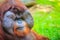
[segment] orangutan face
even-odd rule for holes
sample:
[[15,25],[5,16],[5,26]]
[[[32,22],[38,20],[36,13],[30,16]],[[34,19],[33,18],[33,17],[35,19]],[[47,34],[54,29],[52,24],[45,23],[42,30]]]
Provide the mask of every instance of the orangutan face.
[[[24,14],[22,12],[21,14],[13,11],[8,11],[6,12],[5,12],[3,20],[3,28],[10,34],[14,35],[14,34],[18,36],[24,36],[28,34],[30,32],[31,28],[29,25],[32,21],[30,20],[31,18],[29,13],[29,17],[26,15],[25,14],[27,14],[27,11],[24,12]],[[16,10],[15,9],[15,11],[16,11]],[[30,19],[29,20],[29,18],[30,18]],[[30,23],[30,21],[31,21],[31,22]]]

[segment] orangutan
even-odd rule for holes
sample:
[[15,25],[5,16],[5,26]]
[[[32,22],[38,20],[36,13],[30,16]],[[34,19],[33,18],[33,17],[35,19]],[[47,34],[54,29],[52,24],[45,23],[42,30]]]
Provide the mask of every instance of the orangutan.
[[5,0],[4,2],[0,4],[0,40],[48,40],[48,38],[40,35],[40,36],[33,31],[31,30],[33,26],[34,22],[32,17],[29,11],[25,5],[19,0]]

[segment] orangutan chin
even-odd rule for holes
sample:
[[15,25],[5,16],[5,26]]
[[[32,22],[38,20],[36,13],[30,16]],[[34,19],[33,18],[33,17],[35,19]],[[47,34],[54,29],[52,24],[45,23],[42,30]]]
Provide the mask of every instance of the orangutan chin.
[[5,0],[4,2],[0,4],[0,40],[50,40],[48,38],[40,35],[40,36],[33,31],[31,30],[33,26],[34,22],[32,17],[29,11],[25,5],[19,0]]

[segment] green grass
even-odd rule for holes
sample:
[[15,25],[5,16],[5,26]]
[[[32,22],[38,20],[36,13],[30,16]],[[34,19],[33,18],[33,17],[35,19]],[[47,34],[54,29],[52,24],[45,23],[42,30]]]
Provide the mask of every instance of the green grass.
[[[60,40],[60,8],[59,10],[60,6],[60,5],[58,5],[59,2],[55,0],[54,2],[50,2],[47,0],[45,1],[41,0],[37,0],[37,4],[41,4],[44,5],[48,4],[53,6],[54,8],[54,10],[49,13],[47,13],[36,11],[33,15],[34,21],[34,25],[33,30],[35,30],[38,34],[43,35],[49,37],[50,40]],[[47,3],[47,1],[48,1],[48,2]],[[53,5],[53,3],[54,3],[54,4]]]

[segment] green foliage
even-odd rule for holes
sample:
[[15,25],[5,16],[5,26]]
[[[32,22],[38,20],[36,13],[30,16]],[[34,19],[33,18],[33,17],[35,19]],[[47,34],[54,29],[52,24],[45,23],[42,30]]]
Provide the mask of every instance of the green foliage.
[[59,10],[60,6],[59,4],[58,6],[59,1],[56,0],[53,2],[47,0],[43,1],[45,0],[36,0],[38,4],[44,4],[42,5],[48,4],[52,5],[54,8],[54,10],[49,13],[39,12],[41,11],[36,11],[33,15],[34,21],[34,25],[33,30],[35,30],[38,34],[46,36],[50,38],[50,40],[60,40],[60,8]]

